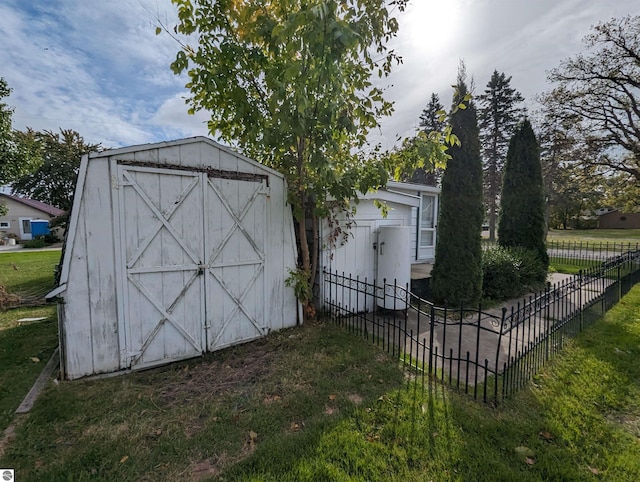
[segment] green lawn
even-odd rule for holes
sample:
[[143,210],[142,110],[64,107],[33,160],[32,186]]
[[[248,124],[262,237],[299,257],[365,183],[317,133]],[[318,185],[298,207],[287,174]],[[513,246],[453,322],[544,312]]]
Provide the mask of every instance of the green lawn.
[[[51,356],[58,343],[57,319],[54,305],[36,308],[19,308],[0,313],[0,394],[0,433],[8,426],[16,409],[29,390]],[[40,321],[18,322],[24,318],[41,318],[46,318]]]
[[54,250],[52,251],[42,251],[30,252],[22,251],[0,252],[0,285],[4,285],[7,292],[30,295],[33,294],[46,294],[46,292],[53,288],[55,268],[60,262],[61,250]]
[[[40,307],[18,308],[0,312],[0,394],[0,432],[4,430],[11,421],[15,410],[29,390],[49,359],[58,343],[57,319],[54,305]],[[35,293],[43,295],[53,287],[54,279],[53,275],[55,266],[59,261],[61,251],[18,252],[0,252],[0,285],[4,285],[8,292],[30,295]],[[25,318],[44,318],[44,320],[19,322]]]
[[581,270],[583,271],[601,265],[601,261],[589,260],[584,260],[568,258],[556,257],[555,256],[550,258],[549,270],[553,272],[557,272],[569,274],[578,274]]
[[640,481],[640,284],[603,318],[569,344],[566,350],[525,389],[495,409],[433,382],[423,388],[405,380],[397,363],[360,338],[330,324],[319,323],[275,333],[262,340],[161,369],[112,378],[49,385],[26,420],[17,428],[17,437],[0,462],[0,466],[16,468],[20,480],[181,480],[332,481],[336,480],[373,481],[591,480]]
[[613,229],[563,230],[550,229],[547,236],[547,240],[556,241],[578,242],[603,243],[631,243],[635,244],[640,242],[640,229]]

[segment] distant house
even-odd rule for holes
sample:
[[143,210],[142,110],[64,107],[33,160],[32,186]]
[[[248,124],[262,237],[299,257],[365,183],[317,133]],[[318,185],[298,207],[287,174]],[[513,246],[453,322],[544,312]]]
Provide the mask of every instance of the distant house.
[[39,201],[4,193],[0,193],[0,204],[5,205],[8,209],[8,213],[4,216],[0,216],[0,237],[8,237],[12,235],[16,236],[19,240],[26,241],[32,239],[32,233],[31,220],[50,220],[63,214],[64,211],[58,208]]
[[618,210],[612,210],[598,215],[598,229],[640,229],[640,213],[624,213]]

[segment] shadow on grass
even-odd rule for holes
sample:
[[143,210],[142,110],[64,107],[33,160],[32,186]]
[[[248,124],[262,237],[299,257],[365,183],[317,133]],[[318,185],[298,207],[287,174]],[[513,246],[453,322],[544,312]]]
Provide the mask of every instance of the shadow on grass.
[[22,480],[204,480],[309,481],[360,480],[476,480],[592,480],[595,476],[607,480],[640,480],[640,445],[627,422],[638,417],[640,333],[640,287],[636,287],[621,303],[582,334],[526,388],[494,409],[427,378],[425,385],[403,377],[397,363],[366,342],[332,325],[317,325],[275,333],[262,340],[161,369],[108,379],[64,383],[47,388],[0,464],[17,468]]
[[640,285],[606,316],[580,335],[524,390],[494,409],[478,403],[433,381],[423,384],[409,382],[405,388],[387,393],[369,405],[359,407],[352,416],[316,435],[311,443],[302,443],[274,458],[275,448],[267,445],[259,448],[253,456],[238,464],[223,475],[229,480],[487,480],[590,480],[595,477],[607,480],[640,480],[640,361],[640,320],[636,314],[640,305]]

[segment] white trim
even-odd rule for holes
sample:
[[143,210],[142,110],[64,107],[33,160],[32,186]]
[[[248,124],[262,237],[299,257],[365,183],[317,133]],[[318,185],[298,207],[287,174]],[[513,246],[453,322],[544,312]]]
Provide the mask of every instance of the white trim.
[[418,207],[420,204],[420,197],[415,195],[384,189],[373,192],[369,192],[359,198],[359,199],[374,200],[378,200],[388,202],[392,202],[403,205],[414,207]]
[[66,284],[61,284],[57,287],[45,295],[45,299],[51,299],[56,297],[60,295],[61,293],[65,292],[67,288],[67,284],[65,283]]
[[431,186],[420,184],[407,183],[394,181],[388,181],[387,186],[385,187],[402,191],[415,191],[421,193],[427,193],[440,194],[441,190],[439,187]]
[[194,137],[156,143],[136,145],[116,149],[106,150],[99,152],[94,152],[89,154],[89,159],[94,159],[104,157],[109,157],[157,149],[176,147],[184,145],[199,143],[204,143],[227,153],[249,163],[271,175],[284,179],[284,175],[271,168],[268,167],[239,153],[230,148],[219,143],[207,137],[201,136]]
[[9,229],[11,228],[11,222],[9,221],[0,221],[0,228],[4,228]]
[[82,198],[87,174],[89,156],[86,154],[82,156],[73,202],[72,210],[67,229],[69,230],[65,243],[64,252],[64,258],[62,262],[61,277],[60,275],[59,286],[66,285],[68,278],[72,253],[74,249],[74,245],[76,232],[79,228],[78,224],[79,220],[79,213],[82,202]]

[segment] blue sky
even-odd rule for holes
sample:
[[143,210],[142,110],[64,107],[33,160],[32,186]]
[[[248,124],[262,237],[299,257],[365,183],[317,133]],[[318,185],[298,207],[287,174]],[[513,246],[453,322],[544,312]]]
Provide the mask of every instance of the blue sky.
[[[185,78],[175,76],[168,68],[179,46],[167,35],[155,36],[156,16],[171,26],[175,23],[175,9],[169,0],[0,0],[0,74],[14,91],[7,102],[14,107],[14,128],[23,129],[28,126],[37,130],[67,128],[75,129],[91,142],[98,142],[108,148],[207,134],[205,113],[187,116]],[[371,140],[391,149],[397,137],[411,135],[431,92],[437,92],[445,105],[449,105],[459,59],[465,59],[468,73],[474,77],[477,93],[482,91],[494,69],[512,76],[512,85],[524,95],[532,109],[534,96],[548,90],[545,72],[557,66],[562,59],[574,55],[583,49],[582,39],[596,22],[629,14],[640,14],[638,0],[413,0],[413,5],[400,18],[401,34],[392,44],[405,60],[383,84],[389,99],[395,102],[396,113],[383,121],[382,129],[371,134]]]

